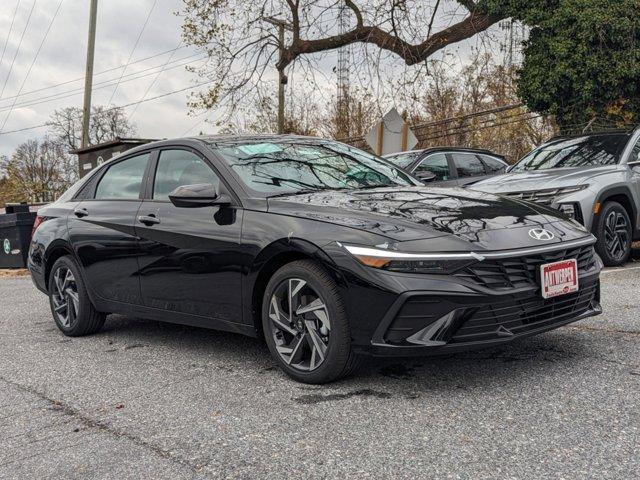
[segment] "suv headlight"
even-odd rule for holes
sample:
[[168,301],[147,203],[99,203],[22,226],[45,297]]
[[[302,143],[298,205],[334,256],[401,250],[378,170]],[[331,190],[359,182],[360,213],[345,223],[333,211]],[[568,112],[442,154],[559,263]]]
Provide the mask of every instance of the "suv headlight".
[[560,196],[578,192],[579,191],[583,190],[589,187],[589,185],[587,184],[581,184],[583,185],[579,185],[567,187],[562,187],[557,189],[556,194],[558,196]]
[[482,261],[483,257],[472,252],[468,253],[437,253],[423,254],[407,253],[375,248],[344,245],[342,246],[362,264],[370,267],[394,272],[415,273],[449,274],[477,262]]

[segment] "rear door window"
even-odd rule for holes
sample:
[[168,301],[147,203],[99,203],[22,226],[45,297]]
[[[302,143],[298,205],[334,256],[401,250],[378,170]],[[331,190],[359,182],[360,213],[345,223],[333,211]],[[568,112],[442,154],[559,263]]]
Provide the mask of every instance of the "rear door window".
[[118,162],[110,166],[100,180],[96,188],[95,199],[106,200],[138,200],[144,175],[150,155],[149,153],[144,153]]
[[476,155],[468,153],[453,153],[452,156],[457,169],[458,175],[460,178],[469,177],[481,176],[486,174],[484,165]]

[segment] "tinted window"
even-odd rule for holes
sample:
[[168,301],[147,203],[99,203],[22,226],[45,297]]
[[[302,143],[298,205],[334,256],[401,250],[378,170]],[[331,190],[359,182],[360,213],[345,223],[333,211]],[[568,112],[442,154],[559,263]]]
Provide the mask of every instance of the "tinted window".
[[417,158],[421,152],[409,152],[387,157],[388,160],[402,168],[406,168],[410,166]]
[[507,166],[501,161],[493,157],[486,155],[480,155],[487,168],[487,173],[495,173],[504,172]]
[[248,187],[254,190],[270,194],[293,193],[298,191],[418,185],[411,177],[380,158],[344,144],[337,142],[313,140],[301,140],[297,142],[281,141],[254,143],[232,141],[218,142],[210,144],[225,160]]
[[582,137],[552,141],[534,150],[528,154],[514,166],[513,171],[539,170],[543,169],[611,165],[617,164],[622,150],[628,139],[628,135],[616,134],[588,137]]
[[454,162],[457,168],[458,176],[461,177],[471,177],[485,175],[485,171],[483,163],[474,154],[462,153],[454,153],[453,156]]
[[96,190],[95,199],[138,199],[147,162],[149,158],[149,153],[140,155],[118,162],[110,166],[99,182]]
[[421,172],[429,172],[436,175],[436,180],[446,180],[450,179],[450,171],[446,155],[441,153],[439,153],[430,155],[420,162],[420,163],[414,171],[415,175]]
[[635,162],[640,161],[640,138],[636,143],[633,149],[630,157],[628,161],[629,162]]
[[153,198],[159,200],[169,200],[169,194],[179,186],[201,184],[211,184],[218,188],[219,180],[217,176],[214,172],[200,157],[193,153],[185,150],[162,150],[160,154],[156,171],[153,193]]

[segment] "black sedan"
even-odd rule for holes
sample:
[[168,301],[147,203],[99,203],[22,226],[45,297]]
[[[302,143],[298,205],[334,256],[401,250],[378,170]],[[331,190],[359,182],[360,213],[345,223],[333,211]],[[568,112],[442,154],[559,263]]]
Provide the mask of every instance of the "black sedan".
[[505,172],[508,166],[504,157],[488,150],[459,147],[437,147],[385,155],[386,159],[425,182],[433,183],[439,186],[464,186]]
[[35,285],[49,296],[54,322],[65,335],[77,336],[98,332],[109,312],[236,332],[265,339],[276,362],[291,377],[307,383],[327,382],[350,373],[365,355],[416,355],[441,354],[505,343],[599,313],[599,260],[593,249],[594,236],[559,212],[538,205],[460,189],[428,188],[386,161],[335,141],[293,136],[210,136],[157,142],[132,149],[92,171],[54,203],[38,211],[28,262]]

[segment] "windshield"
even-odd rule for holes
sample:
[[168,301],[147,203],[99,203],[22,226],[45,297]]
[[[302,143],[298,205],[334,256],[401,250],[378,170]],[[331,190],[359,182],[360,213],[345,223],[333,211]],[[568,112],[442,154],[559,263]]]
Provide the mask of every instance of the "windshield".
[[612,134],[608,135],[575,138],[556,141],[542,146],[529,153],[512,168],[511,172],[517,172],[558,168],[571,168],[579,167],[613,165],[618,163],[621,151],[629,138],[623,134]]
[[278,142],[234,141],[214,142],[210,144],[226,161],[248,187],[254,190],[268,194],[286,194],[307,191],[350,188],[364,188],[419,185],[410,176],[375,156],[337,142],[311,140],[289,141]]

